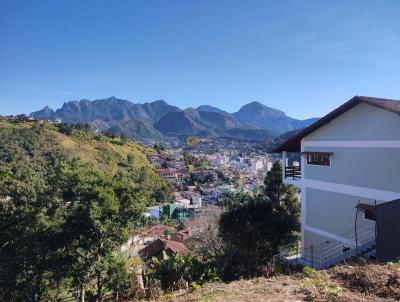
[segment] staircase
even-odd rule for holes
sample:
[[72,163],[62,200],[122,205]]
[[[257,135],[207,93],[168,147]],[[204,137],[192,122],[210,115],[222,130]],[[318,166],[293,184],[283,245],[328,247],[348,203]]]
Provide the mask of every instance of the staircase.
[[375,250],[376,246],[375,235],[375,229],[367,228],[357,230],[357,241],[354,229],[353,229],[341,235],[340,237],[345,238],[347,243],[335,240],[328,243],[324,242],[310,247],[306,247],[297,245],[292,245],[280,248],[280,254],[279,254],[282,261],[289,264],[298,264],[311,267],[318,269],[321,269],[333,266],[339,263],[345,262],[354,257],[367,254]]

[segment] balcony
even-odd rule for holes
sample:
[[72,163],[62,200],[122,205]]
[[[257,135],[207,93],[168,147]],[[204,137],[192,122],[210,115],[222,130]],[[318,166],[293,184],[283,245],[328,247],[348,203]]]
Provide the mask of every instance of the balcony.
[[282,154],[282,170],[283,182],[287,184],[291,184],[299,188],[301,188],[302,173],[301,168],[301,162],[304,160],[302,159],[299,161],[292,161],[291,165],[289,167],[289,161],[286,156],[285,150]]
[[301,167],[299,166],[287,166],[289,167],[285,167],[285,179],[298,180],[302,179],[301,178]]

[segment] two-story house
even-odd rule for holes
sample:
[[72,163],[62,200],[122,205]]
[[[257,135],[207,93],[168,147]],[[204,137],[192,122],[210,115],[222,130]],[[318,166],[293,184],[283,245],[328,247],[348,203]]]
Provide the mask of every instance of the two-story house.
[[[379,261],[387,261],[400,255],[400,101],[376,98],[356,96],[282,144],[274,152],[282,152],[283,172],[284,182],[297,186],[301,194],[301,247],[296,255],[290,255],[291,248],[282,250],[282,255],[288,255],[287,259],[296,259],[306,265],[311,265],[317,268],[326,267],[360,254],[370,252],[375,254]],[[287,152],[296,152],[301,154],[300,165],[293,166],[287,159]]]

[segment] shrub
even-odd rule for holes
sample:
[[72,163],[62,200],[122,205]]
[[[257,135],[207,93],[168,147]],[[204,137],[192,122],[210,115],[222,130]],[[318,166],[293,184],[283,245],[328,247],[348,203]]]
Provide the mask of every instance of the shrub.
[[153,258],[153,266],[148,275],[154,282],[159,281],[162,289],[167,292],[186,287],[188,283],[192,289],[198,288],[207,282],[213,282],[219,280],[214,264],[209,262],[203,262],[189,255],[181,255],[177,254],[160,260]]

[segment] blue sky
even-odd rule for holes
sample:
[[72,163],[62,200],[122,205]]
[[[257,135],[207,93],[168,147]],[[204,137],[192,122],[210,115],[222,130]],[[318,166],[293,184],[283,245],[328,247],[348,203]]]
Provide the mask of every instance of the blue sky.
[[60,107],[65,101],[77,99],[96,99],[114,96],[140,103],[160,99],[181,107],[195,107],[202,104],[210,104],[232,112],[250,101],[259,101],[269,106],[280,109],[297,118],[321,116],[355,95],[367,95],[400,99],[400,1],[330,1],[294,0],[290,1],[180,0],[131,0],[108,1],[62,0],[36,1],[0,0],[0,114],[28,113],[48,105],[54,109]]

